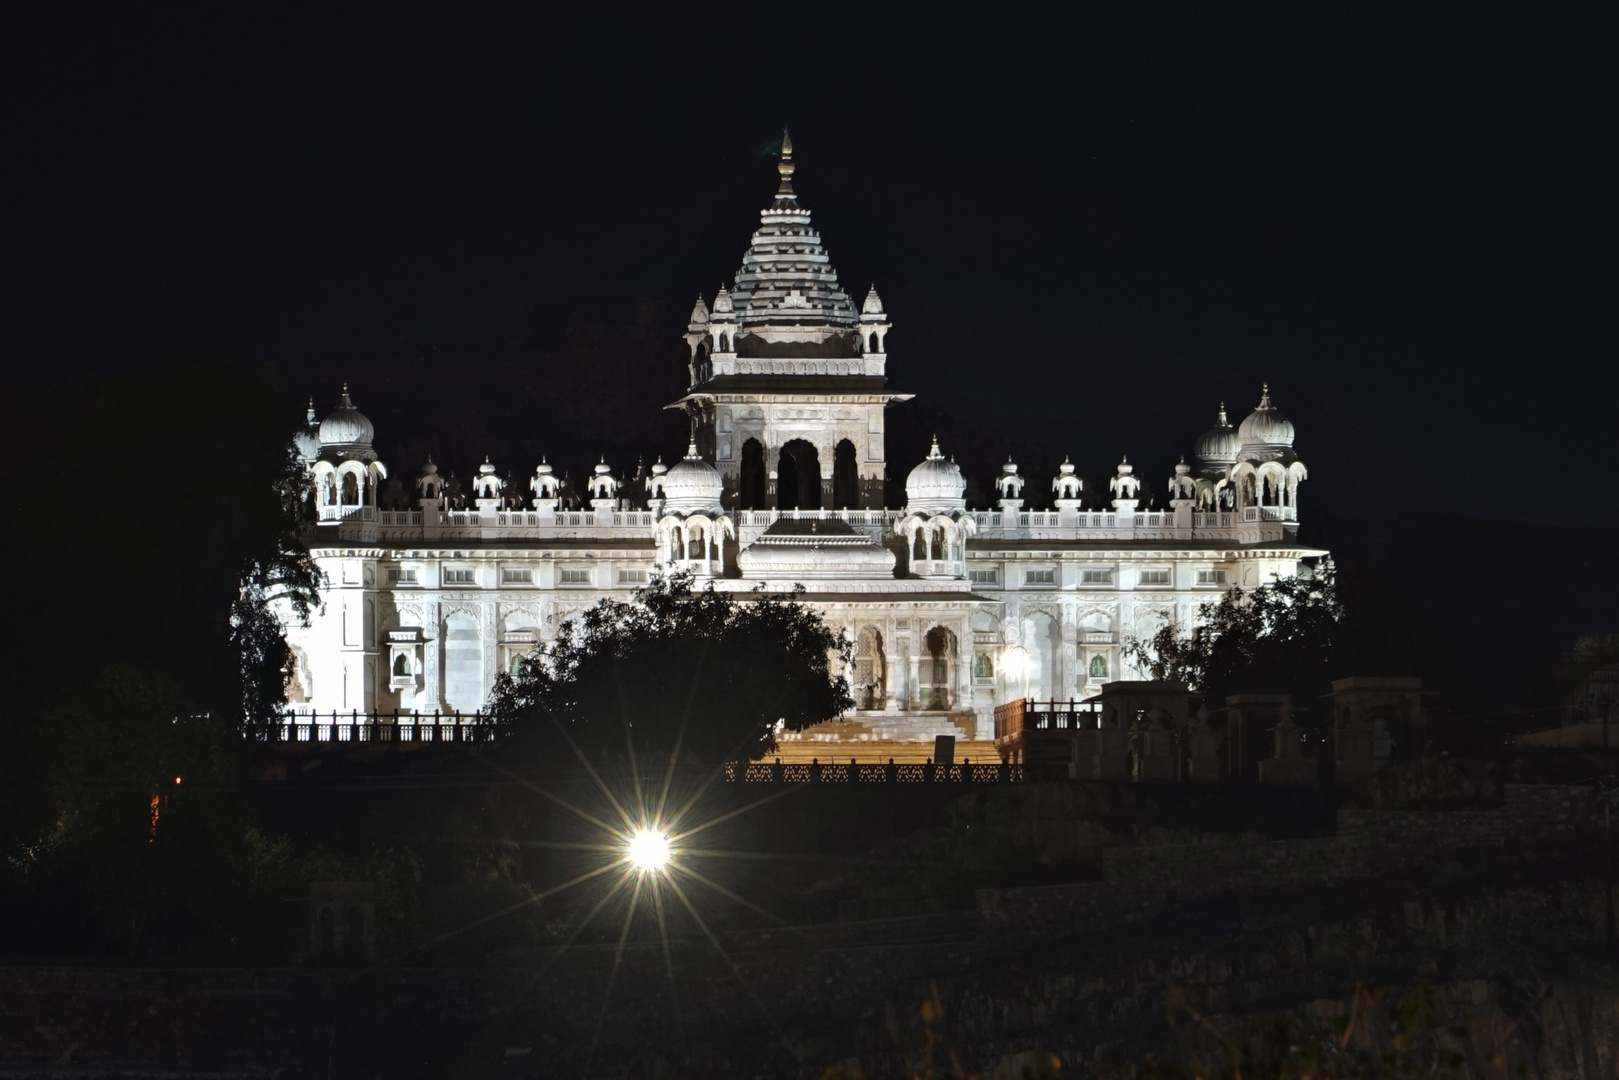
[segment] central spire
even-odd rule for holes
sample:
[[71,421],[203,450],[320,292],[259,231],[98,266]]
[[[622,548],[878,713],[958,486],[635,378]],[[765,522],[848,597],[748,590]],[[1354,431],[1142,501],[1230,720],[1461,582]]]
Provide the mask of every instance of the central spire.
[[781,178],[777,194],[778,199],[797,199],[792,184],[792,178],[795,168],[792,158],[792,144],[789,132],[784,127],[779,161],[777,170]]
[[[806,206],[798,199],[793,182],[797,170],[790,131],[783,129],[777,170],[780,183],[773,199],[760,213],[760,223],[729,292],[739,324],[736,351],[757,358],[785,348],[784,356],[856,357],[854,337],[860,319],[856,306],[842,288]],[[723,303],[717,299],[711,313],[717,316]]]

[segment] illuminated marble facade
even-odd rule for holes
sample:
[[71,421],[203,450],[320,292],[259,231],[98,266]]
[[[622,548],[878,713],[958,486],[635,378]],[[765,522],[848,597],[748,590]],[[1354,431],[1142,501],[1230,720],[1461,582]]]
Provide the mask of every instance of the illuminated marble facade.
[[482,706],[497,674],[602,597],[625,597],[661,568],[682,568],[724,590],[806,588],[808,601],[857,645],[850,677],[863,729],[886,738],[931,739],[936,732],[988,738],[992,705],[1019,696],[1081,698],[1130,673],[1120,657],[1126,638],[1148,636],[1166,619],[1186,623],[1199,605],[1224,590],[1296,574],[1300,560],[1323,553],[1297,543],[1297,493],[1306,473],[1294,450],[1294,430],[1264,391],[1256,409],[1235,428],[1220,416],[1161,488],[1168,508],[1142,510],[1144,480],[1121,460],[1105,491],[1090,492],[1068,462],[1051,481],[1052,507],[1025,509],[1025,478],[1010,461],[995,480],[996,508],[968,509],[962,472],[936,445],[908,475],[904,509],[883,508],[885,408],[910,396],[887,388],[885,369],[889,318],[874,287],[858,305],[844,292],[793,185],[794,163],[788,141],[779,166],[780,182],[734,280],[709,302],[699,297],[688,324],[689,388],[677,404],[691,419],[691,444],[682,460],[626,480],[599,463],[571,501],[550,464],[542,462],[524,485],[506,482],[487,461],[464,492],[448,484],[429,461],[406,494],[373,452],[374,429],[345,391],[338,409],[297,437],[314,482],[316,513],[308,544],[326,576],[323,611],[308,626],[288,625],[296,665],[288,687],[293,710],[324,712],[473,712]]

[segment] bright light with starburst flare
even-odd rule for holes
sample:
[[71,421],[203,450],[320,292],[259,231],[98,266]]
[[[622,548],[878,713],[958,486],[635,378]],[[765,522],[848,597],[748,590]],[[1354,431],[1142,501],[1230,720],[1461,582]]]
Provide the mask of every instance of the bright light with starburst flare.
[[670,861],[671,849],[668,838],[663,833],[648,829],[643,829],[632,835],[627,846],[627,859],[637,869],[643,872],[652,872],[664,870]]

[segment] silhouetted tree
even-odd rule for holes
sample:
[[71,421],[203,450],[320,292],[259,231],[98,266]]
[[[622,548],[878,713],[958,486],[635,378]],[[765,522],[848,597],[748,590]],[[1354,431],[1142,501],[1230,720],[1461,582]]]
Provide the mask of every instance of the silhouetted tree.
[[309,475],[288,444],[282,474],[274,485],[281,503],[281,526],[259,544],[259,551],[247,558],[240,590],[229,611],[230,641],[239,658],[241,722],[244,727],[266,725],[279,718],[286,699],[286,680],[291,653],[285,639],[282,618],[275,609],[279,605],[285,615],[307,625],[310,613],[319,603],[320,574],[298,532],[310,484]]
[[628,602],[605,600],[569,623],[555,641],[521,662],[516,675],[501,674],[491,700],[490,713],[520,740],[545,748],[547,757],[574,758],[569,743],[593,763],[665,766],[674,758],[687,763],[714,763],[735,758],[757,758],[774,748],[776,730],[795,731],[837,716],[853,704],[841,669],[849,660],[852,647],[793,595],[694,590],[689,575],[657,578]]
[[1335,673],[1333,666],[1344,637],[1344,613],[1334,569],[1326,563],[1311,574],[1278,580],[1251,590],[1233,589],[1218,600],[1200,606],[1194,625],[1187,630],[1168,622],[1148,639],[1127,639],[1124,653],[1154,679],[1180,680],[1213,699],[1240,692],[1289,693],[1305,701],[1322,693]]

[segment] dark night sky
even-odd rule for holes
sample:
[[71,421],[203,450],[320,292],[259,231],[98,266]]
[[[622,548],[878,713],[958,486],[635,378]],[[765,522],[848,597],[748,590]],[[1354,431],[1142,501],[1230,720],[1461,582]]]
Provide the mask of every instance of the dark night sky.
[[[800,153],[799,187],[851,292],[876,281],[893,318],[891,381],[935,408],[1043,443],[1099,471],[1124,452],[1146,461],[1153,487],[1226,398],[1237,421],[1269,379],[1314,474],[1304,502],[1367,518],[1430,510],[1530,523],[1576,512],[1587,523],[1619,524],[1615,499],[1598,491],[1613,432],[1613,8],[1575,5],[1518,6],[1514,20],[1479,23],[1479,9],[1370,14],[1367,8],[1143,9],[1126,24],[1068,13],[927,8],[896,15],[806,7],[773,24],[746,8],[672,8],[667,22],[625,11],[564,25],[557,5],[533,5],[525,19],[415,13],[121,11],[49,6],[9,14],[6,131],[10,202],[4,344],[10,364],[58,376],[130,368],[181,349],[258,365],[334,357],[319,396],[378,377],[357,359],[399,350],[473,348],[512,339],[531,303],[652,297],[677,316],[734,271],[774,179],[767,150],[787,123]],[[439,385],[420,387],[422,424],[439,395],[474,395],[476,372],[447,361]]]

